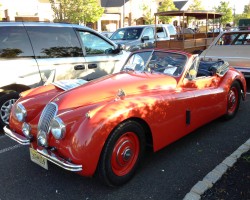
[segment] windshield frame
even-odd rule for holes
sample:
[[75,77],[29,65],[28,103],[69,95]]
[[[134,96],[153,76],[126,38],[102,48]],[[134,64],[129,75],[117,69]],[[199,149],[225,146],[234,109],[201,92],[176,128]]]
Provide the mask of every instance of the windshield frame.
[[175,77],[179,77],[184,71],[186,65],[188,61],[188,56],[184,54],[182,54],[175,52],[160,51],[156,50],[152,49],[154,50],[144,51],[139,51],[132,54],[130,56],[125,63],[122,69],[122,71],[132,71],[144,73],[154,73],[168,75]]

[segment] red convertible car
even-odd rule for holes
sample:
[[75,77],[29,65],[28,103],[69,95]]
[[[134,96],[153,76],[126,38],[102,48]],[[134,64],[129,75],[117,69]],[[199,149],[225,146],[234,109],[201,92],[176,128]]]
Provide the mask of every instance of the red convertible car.
[[246,83],[243,75],[223,61],[214,62],[200,61],[198,56],[176,51],[165,51],[156,49],[133,52],[128,58],[121,72],[103,77],[89,82],[81,80],[70,80],[57,82],[23,92],[11,110],[9,125],[4,128],[5,134],[22,145],[29,145],[31,160],[48,170],[48,161],[70,171],[76,172],[84,176],[98,175],[105,184],[112,186],[122,185],[133,177],[147,145],[151,146],[153,151],[157,151],[212,120],[222,116],[228,119],[234,117],[238,110],[241,99],[246,99]]

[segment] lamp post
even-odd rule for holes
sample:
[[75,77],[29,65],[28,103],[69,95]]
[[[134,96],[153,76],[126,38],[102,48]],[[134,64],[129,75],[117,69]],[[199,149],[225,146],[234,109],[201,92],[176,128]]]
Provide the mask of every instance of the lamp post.
[[234,17],[233,21],[233,25],[235,28],[235,23],[236,25],[235,20],[235,12],[236,8],[235,10],[235,4],[233,10],[234,11],[233,16]]
[[127,0],[123,0],[123,28],[125,24],[125,1]]

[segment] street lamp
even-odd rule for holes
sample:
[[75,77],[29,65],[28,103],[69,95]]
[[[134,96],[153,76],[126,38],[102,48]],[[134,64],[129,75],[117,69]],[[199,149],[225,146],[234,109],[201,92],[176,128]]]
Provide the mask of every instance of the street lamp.
[[235,12],[236,8],[235,10],[235,4],[233,9],[234,13],[233,15],[234,15],[233,25],[235,28],[235,23],[236,25],[235,20]]
[[125,24],[125,0],[123,0],[123,28]]

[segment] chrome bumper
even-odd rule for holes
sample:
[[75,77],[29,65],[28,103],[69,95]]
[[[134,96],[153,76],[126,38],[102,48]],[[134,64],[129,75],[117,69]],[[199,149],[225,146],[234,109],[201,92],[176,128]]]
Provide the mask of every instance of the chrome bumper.
[[[57,156],[52,152],[49,150],[45,149],[41,147],[37,147],[39,148],[35,150],[48,160],[53,163],[66,170],[77,172],[78,171],[82,171],[82,165],[77,165],[69,162]],[[25,145],[30,145],[30,140],[23,136],[16,133],[12,131],[6,126],[4,128],[5,135],[9,137],[14,140],[20,144]]]
[[44,149],[40,147],[37,147],[39,148],[35,150],[48,160],[53,163],[66,170],[70,171],[74,171],[74,172],[78,171],[82,171],[82,165],[77,165],[69,162],[57,156],[52,152],[50,150]]
[[9,137],[14,140],[20,144],[25,145],[30,145],[30,139],[26,138],[26,137],[16,133],[12,131],[11,131],[6,125],[3,129],[5,133],[5,135]]

